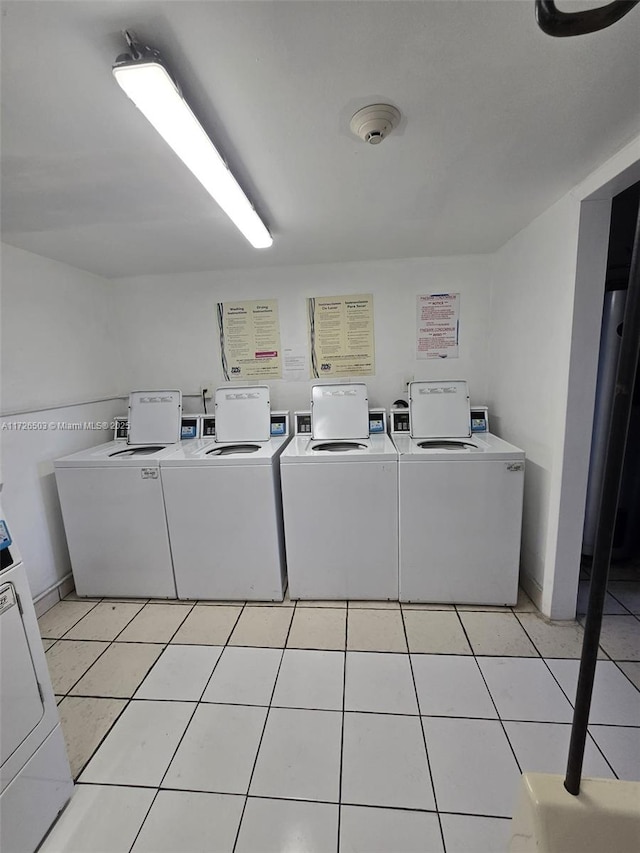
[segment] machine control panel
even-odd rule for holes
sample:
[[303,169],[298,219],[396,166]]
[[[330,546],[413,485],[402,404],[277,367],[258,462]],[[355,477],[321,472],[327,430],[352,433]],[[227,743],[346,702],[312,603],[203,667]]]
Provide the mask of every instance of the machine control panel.
[[[284,437],[289,435],[289,411],[275,411],[270,413],[270,433],[271,437]],[[199,415],[200,425],[200,432],[199,437],[206,438],[215,439],[216,423],[216,419],[214,415]]]
[[[369,410],[369,434],[385,434],[387,429],[386,411],[382,408],[373,408]],[[307,411],[298,411],[294,413],[295,435],[306,435],[311,436],[312,431],[311,418],[311,413]]]
[[311,435],[311,412],[294,412],[295,422],[295,435]]
[[471,416],[471,433],[489,433],[489,423],[488,408],[485,406],[472,406],[470,414]]
[[[408,408],[401,408],[399,407],[390,409],[390,417],[391,421],[390,430],[391,433],[410,434],[410,412]],[[471,433],[489,433],[489,423],[488,408],[484,406],[471,407],[470,413],[471,417]]]
[[123,439],[126,440],[128,436],[128,416],[117,416],[114,420],[114,440],[119,440]]
[[289,412],[283,411],[275,411],[270,413],[270,434],[272,438],[289,436]]
[[12,540],[5,521],[0,519],[0,550],[6,549],[12,544]]
[[[186,440],[200,437],[199,430],[199,424],[200,416],[196,415],[181,417],[181,440]],[[118,416],[114,418],[114,440],[126,440],[128,437],[129,421],[127,416]]]
[[0,519],[0,570],[4,570],[12,566],[14,561],[11,552],[10,547],[12,544],[12,539],[5,521]]
[[183,416],[181,422],[181,440],[193,439],[198,437],[199,418],[196,416],[191,417],[187,416]]
[[211,415],[205,415],[201,417],[201,438],[215,438],[215,416]]
[[392,408],[390,413],[391,417],[391,433],[403,433],[410,434],[410,413],[408,408]]
[[377,434],[386,434],[386,413],[384,409],[378,408],[369,410],[369,431],[370,435]]

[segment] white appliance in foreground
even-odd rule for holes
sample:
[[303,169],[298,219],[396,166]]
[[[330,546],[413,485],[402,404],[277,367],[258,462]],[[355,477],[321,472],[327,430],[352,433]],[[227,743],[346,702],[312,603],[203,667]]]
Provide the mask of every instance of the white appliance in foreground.
[[159,464],[161,459],[173,452],[180,436],[181,412],[181,395],[179,391],[131,392],[129,407],[129,428],[126,440],[117,440],[55,460],[54,467],[76,590],[79,596],[176,598],[176,594]]
[[369,411],[366,384],[313,385],[310,414],[296,413],[296,436],[283,452],[281,459],[282,494],[290,597],[294,599],[339,599],[398,600],[397,452],[386,433],[384,412]]
[[489,433],[472,434],[467,382],[410,382],[410,409],[392,412],[391,432],[399,457],[400,601],[441,603],[509,605],[517,602],[525,456],[523,451]]
[[73,793],[73,785],[58,713],[25,569],[0,507],[0,714],[1,729],[0,746],[1,759],[0,782],[0,849],[5,853],[33,853]]
[[182,443],[176,451],[162,458],[160,465],[178,597],[185,599],[283,601],[286,573],[280,487],[279,457],[289,438],[288,412],[270,412],[269,388],[265,386],[247,387],[226,386],[215,391],[215,415],[202,417],[202,433],[206,438]]

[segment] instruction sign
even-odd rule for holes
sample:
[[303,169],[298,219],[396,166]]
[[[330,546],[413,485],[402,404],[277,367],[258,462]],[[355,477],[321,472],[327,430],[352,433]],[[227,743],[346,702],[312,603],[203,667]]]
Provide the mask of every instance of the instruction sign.
[[417,359],[442,358],[457,358],[459,345],[459,317],[460,293],[418,295],[417,300]]
[[281,378],[282,374],[279,318],[277,300],[256,300],[252,301],[226,302],[217,304],[217,315],[223,376],[226,381],[235,380],[262,380],[270,378]]
[[311,378],[334,377],[351,377],[375,374],[373,299],[372,294],[362,295],[309,298],[307,308],[311,374]]

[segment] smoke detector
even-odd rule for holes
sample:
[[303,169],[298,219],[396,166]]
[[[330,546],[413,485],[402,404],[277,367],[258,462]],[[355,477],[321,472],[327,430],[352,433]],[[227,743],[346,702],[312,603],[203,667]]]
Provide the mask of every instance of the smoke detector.
[[353,133],[368,144],[380,144],[399,123],[401,115],[397,108],[388,104],[374,104],[362,108],[355,113],[350,122],[350,128]]

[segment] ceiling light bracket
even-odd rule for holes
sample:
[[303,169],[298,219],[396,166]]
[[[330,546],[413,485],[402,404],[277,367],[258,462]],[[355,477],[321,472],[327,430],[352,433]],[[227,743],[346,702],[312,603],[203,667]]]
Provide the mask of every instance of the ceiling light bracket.
[[182,94],[181,89],[178,82],[164,61],[158,49],[142,44],[132,30],[125,30],[121,31],[127,43],[130,53],[124,53],[119,55],[116,59],[113,68],[128,66],[153,62],[162,66],[171,79],[177,90]]
[[131,60],[138,61],[152,58],[157,59],[159,55],[159,51],[148,46],[140,43],[133,31],[124,29],[122,32],[131,54],[122,54],[123,58],[127,57]]

